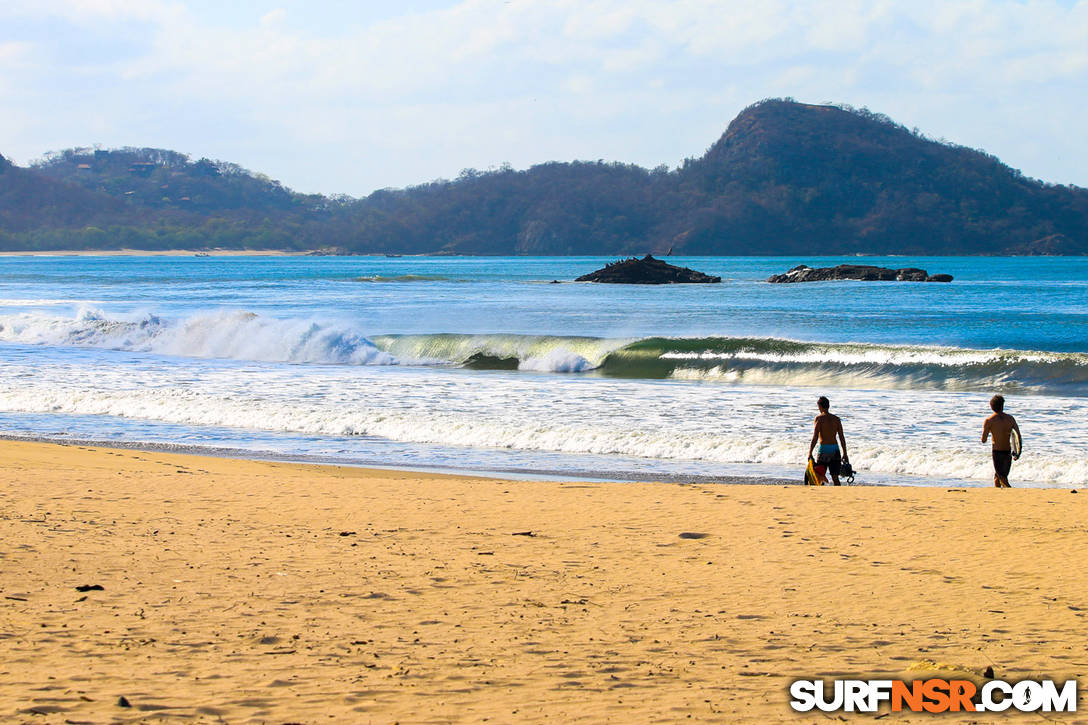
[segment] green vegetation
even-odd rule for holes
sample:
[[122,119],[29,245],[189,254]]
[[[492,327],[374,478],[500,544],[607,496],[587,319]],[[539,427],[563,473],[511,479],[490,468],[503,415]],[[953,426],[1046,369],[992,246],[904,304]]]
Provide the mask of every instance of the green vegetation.
[[673,252],[679,254],[1088,254],[1088,190],[1031,180],[982,152],[932,140],[865,110],[767,99],[744,110],[702,157],[686,159],[676,170],[599,162],[545,163],[527,170],[465,171],[454,181],[441,180],[401,190],[381,190],[361,199],[297,194],[271,179],[230,164],[157,149],[74,149],[52,154],[30,168],[15,167],[0,156],[0,250],[226,248],[307,250],[332,247],[358,253],[516,254],[633,254]]

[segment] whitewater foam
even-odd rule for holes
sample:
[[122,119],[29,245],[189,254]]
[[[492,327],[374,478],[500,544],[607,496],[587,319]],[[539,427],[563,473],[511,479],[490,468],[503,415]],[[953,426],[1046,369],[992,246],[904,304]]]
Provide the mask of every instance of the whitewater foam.
[[597,368],[610,353],[634,341],[630,339],[615,339],[569,336],[547,336],[508,334],[464,334],[447,333],[424,335],[381,335],[370,338],[375,345],[405,363],[430,364],[460,364],[477,355],[500,359],[518,359],[518,369],[539,372],[585,372]]
[[851,343],[815,343],[769,338],[613,338],[511,334],[455,334],[368,335],[360,322],[310,317],[279,318],[238,310],[215,310],[175,320],[150,313],[122,315],[84,306],[71,318],[31,311],[0,316],[0,341],[41,345],[91,347],[186,357],[342,365],[420,365],[459,366],[477,359],[493,359],[526,372],[583,373],[594,371],[605,376],[764,385],[786,385],[931,390],[990,391],[1088,396],[1088,354]]
[[[1026,436],[1025,457],[1013,467],[1013,483],[1085,485],[1088,426],[1083,421],[1088,379],[1087,261],[979,258],[958,262],[955,285],[898,287],[855,285],[841,291],[832,314],[814,315],[808,296],[762,281],[783,261],[742,259],[706,261],[732,282],[706,289],[541,284],[582,274],[586,259],[285,258],[2,259],[0,325],[0,424],[42,435],[65,434],[139,441],[154,427],[164,440],[247,443],[273,440],[283,449],[372,450],[371,464],[389,460],[389,450],[422,464],[471,459],[478,469],[511,459],[550,470],[638,470],[643,475],[745,471],[797,479],[811,431],[815,396],[826,393],[845,422],[852,457],[862,482],[989,482],[989,449],[977,443],[990,394],[1004,390]],[[591,459],[594,469],[571,463]]]
[[279,319],[236,310],[223,310],[198,314],[181,320],[171,320],[149,313],[124,316],[115,314],[111,316],[93,307],[81,307],[74,317],[67,318],[31,313],[0,316],[0,341],[41,345],[89,347],[198,358],[221,358],[275,362],[363,365],[367,364],[388,365],[396,362],[392,356],[381,351],[350,325],[312,319]]
[[601,370],[637,377],[659,376],[691,381],[713,381],[750,384],[977,391],[992,390],[1027,393],[1088,394],[1088,355],[1081,353],[1061,353],[996,349],[982,350],[943,347],[905,346],[852,343],[821,344],[778,339],[736,338],[677,339],[655,338],[640,341],[611,354]]
[[[805,433],[797,432],[797,440],[784,440],[766,436],[701,434],[610,425],[603,421],[597,426],[579,423],[513,426],[509,420],[487,420],[479,417],[366,410],[338,410],[246,400],[231,400],[173,388],[148,394],[134,391],[119,392],[91,391],[73,395],[58,392],[12,393],[0,395],[0,406],[7,411],[103,415],[202,426],[220,426],[293,433],[344,436],[375,436],[394,441],[579,454],[610,455],[667,460],[700,460],[720,463],[767,464],[783,467],[796,466]],[[885,473],[984,480],[992,473],[986,456],[967,447],[903,449],[898,443],[852,445],[852,457],[868,470]],[[1036,457],[1031,468],[1017,470],[1018,480],[1050,485],[1085,485],[1085,461],[1070,456]]]
[[[34,364],[32,376],[21,363],[0,365],[0,411],[95,415],[205,427],[213,426],[304,435],[365,436],[406,443],[639,458],[652,470],[668,461],[700,461],[721,464],[752,464],[799,470],[812,419],[797,403],[812,396],[799,388],[661,385],[651,381],[592,379],[507,373],[485,376],[461,370],[319,366],[290,369],[269,364],[220,363],[195,370],[185,361],[131,359],[106,368],[76,361],[63,365]],[[845,390],[832,397],[846,422],[852,460],[860,470],[888,475],[925,476],[940,480],[986,480],[991,475],[988,450],[975,443],[985,407],[985,396],[951,393],[873,392]],[[1020,419],[1027,434],[1028,452],[1015,469],[1016,480],[1041,485],[1085,485],[1088,481],[1085,435],[1065,430],[1064,422],[1081,404],[1074,399],[1041,398]],[[900,427],[903,420],[911,420],[909,436]]]

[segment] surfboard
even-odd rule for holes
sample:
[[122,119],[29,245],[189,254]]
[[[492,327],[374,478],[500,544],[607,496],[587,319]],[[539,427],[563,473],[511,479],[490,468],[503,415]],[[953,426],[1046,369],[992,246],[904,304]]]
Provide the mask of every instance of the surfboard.
[[1014,460],[1018,460],[1022,451],[1022,439],[1018,430],[1014,428],[1010,433],[1011,455]]
[[[818,470],[815,465],[814,460],[810,458],[806,468],[804,481],[806,485],[822,486],[825,480],[822,470]],[[822,469],[824,467],[818,467]]]

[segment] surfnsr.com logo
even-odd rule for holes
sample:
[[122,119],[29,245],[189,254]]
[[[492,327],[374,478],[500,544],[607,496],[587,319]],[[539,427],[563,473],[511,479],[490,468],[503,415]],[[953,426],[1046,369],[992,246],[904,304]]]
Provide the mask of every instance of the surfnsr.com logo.
[[953,712],[1003,712],[1011,709],[1023,712],[1077,712],[1077,680],[1067,680],[1059,687],[1054,680],[1023,680],[1015,683],[998,680],[988,681],[980,688],[968,680],[927,679],[907,682],[895,680],[833,680],[829,693],[823,680],[796,680],[790,685],[791,707],[796,712],[808,712],[815,709],[825,712],[839,711],[868,713],[877,712],[883,704],[888,703],[892,712],[907,711],[932,713]]

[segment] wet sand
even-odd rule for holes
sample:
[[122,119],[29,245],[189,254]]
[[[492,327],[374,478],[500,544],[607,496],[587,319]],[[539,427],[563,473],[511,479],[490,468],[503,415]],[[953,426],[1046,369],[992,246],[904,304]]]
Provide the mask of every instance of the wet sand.
[[[518,481],[216,458],[0,440],[0,721],[36,723],[182,721],[219,722],[777,722],[791,719],[786,688],[794,677],[895,675],[924,660],[995,672],[1002,679],[1088,676],[1088,491],[714,485]],[[932,721],[933,717],[894,715],[888,721]],[[826,716],[809,713],[797,722],[823,721]]]

